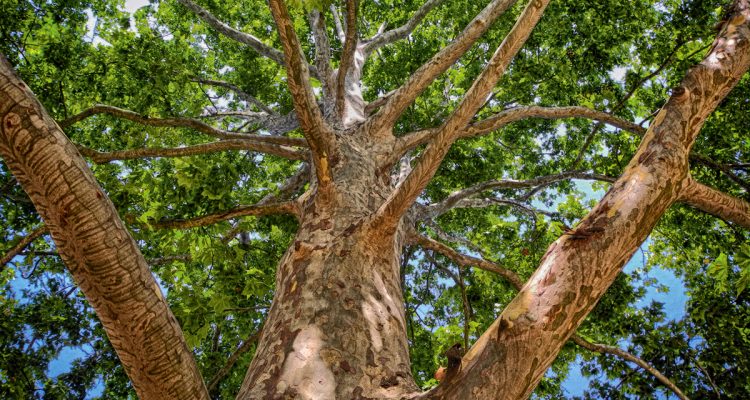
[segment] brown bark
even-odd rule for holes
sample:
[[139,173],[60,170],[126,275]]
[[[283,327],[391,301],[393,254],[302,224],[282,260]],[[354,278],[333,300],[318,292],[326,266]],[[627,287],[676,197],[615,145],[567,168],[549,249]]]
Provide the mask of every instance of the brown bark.
[[0,270],[9,262],[15,257],[19,255],[25,248],[35,240],[40,237],[47,233],[48,229],[45,225],[41,225],[29,233],[25,236],[21,237],[15,245],[4,255],[0,259]]
[[595,305],[635,250],[645,239],[666,209],[679,198],[681,191],[687,184],[689,151],[706,118],[737,82],[750,66],[750,30],[747,24],[750,12],[744,0],[737,9],[741,18],[733,18],[738,24],[723,29],[714,46],[702,63],[691,69],[649,128],[638,151],[624,172],[605,196],[576,229],[565,235],[551,245],[538,268],[518,295],[464,357],[460,371],[449,382],[445,382],[425,397],[430,398],[521,399],[529,396],[565,342]]
[[750,229],[750,203],[739,198],[734,197],[699,183],[690,178],[687,184],[680,195],[680,200],[693,207],[705,212],[713,215],[725,221],[735,223],[745,228]]
[[113,205],[104,194],[77,150],[42,107],[28,88],[15,74],[10,64],[0,55],[0,154],[31,199],[48,228],[60,254],[79,287],[96,311],[139,397],[143,399],[207,399],[208,395],[192,355],[185,342],[181,330],[137,246],[119,218]]

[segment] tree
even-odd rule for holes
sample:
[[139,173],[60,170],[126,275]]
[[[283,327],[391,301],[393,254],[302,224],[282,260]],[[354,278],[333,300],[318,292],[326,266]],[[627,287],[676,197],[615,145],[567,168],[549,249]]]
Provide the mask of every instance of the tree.
[[[631,5],[568,2],[493,0],[483,6],[437,0],[417,4],[301,2],[290,7],[282,0],[269,0],[267,9],[256,2],[210,7],[183,0],[141,8],[132,22],[107,3],[11,4],[3,22],[4,49],[28,84],[37,86],[42,105],[6,60],[1,61],[0,88],[4,196],[24,199],[14,184],[17,180],[45,224],[40,226],[27,203],[3,204],[12,232],[27,232],[8,248],[5,264],[49,231],[55,252],[26,254],[29,260],[50,255],[47,268],[54,271],[58,254],[98,318],[118,359],[139,398],[210,398],[238,388],[237,398],[525,398],[530,396],[569,339],[580,347],[635,363],[676,394],[734,394],[750,388],[717,386],[719,362],[704,351],[701,380],[691,368],[675,368],[684,390],[650,362],[617,347],[606,317],[576,333],[610,286],[631,301],[637,296],[620,271],[662,218],[680,202],[676,212],[698,219],[701,211],[725,221],[713,233],[734,232],[707,268],[722,289],[692,304],[697,315],[720,304],[744,316],[742,309],[726,303],[730,285],[739,305],[750,275],[746,246],[750,224],[746,158],[750,145],[730,117],[745,118],[748,80],[742,78],[750,65],[750,7],[747,0],[737,0],[724,8],[709,2],[635,2]],[[416,292],[408,288],[424,269],[444,268],[441,284],[461,308],[462,322],[457,334],[447,330],[440,349],[409,350],[431,334],[425,323],[414,328]],[[609,190],[590,210],[570,196],[556,214],[531,201],[549,202],[574,190],[570,179],[601,181]],[[427,376],[413,373],[412,357],[423,375],[430,354],[446,352],[448,369],[444,379],[429,391]],[[88,44],[81,28],[85,11],[97,13],[100,45]],[[226,377],[241,354],[256,347],[240,386]],[[7,379],[34,392],[37,380],[20,367]],[[609,74],[632,56],[638,56],[620,86]],[[217,358],[242,336],[248,337],[222,369]],[[653,79],[664,71],[673,87],[668,95]],[[709,138],[698,135],[722,101],[724,109],[708,124]],[[671,327],[703,336],[712,327]],[[627,386],[637,394],[654,386],[634,381]],[[669,348],[698,352],[688,339]],[[706,15],[719,21],[713,35],[706,28]],[[105,390],[127,392],[116,378]],[[678,237],[677,222],[665,225],[665,231]],[[741,80],[739,97],[724,99]],[[201,369],[216,376],[204,384]],[[658,308],[640,322],[658,319]],[[440,300],[427,307],[440,315]],[[599,393],[615,393],[605,382]],[[506,306],[496,317],[494,303]],[[743,250],[726,255],[738,242]],[[278,260],[275,271],[262,265]],[[544,191],[557,184],[557,195]]]

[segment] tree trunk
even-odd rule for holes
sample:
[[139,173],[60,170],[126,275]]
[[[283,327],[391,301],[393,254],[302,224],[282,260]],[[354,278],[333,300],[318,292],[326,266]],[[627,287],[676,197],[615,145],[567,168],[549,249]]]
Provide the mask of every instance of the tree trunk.
[[295,239],[278,266],[275,296],[255,355],[239,394],[238,399],[281,398],[308,399],[399,398],[417,391],[411,372],[406,332],[404,304],[400,279],[400,259],[403,240],[400,231],[388,232],[372,224],[371,217],[391,189],[389,175],[377,172],[375,157],[377,145],[353,142],[367,138],[367,135],[338,134],[341,158],[332,164],[333,185],[332,194],[320,195],[315,187],[302,197],[301,225]]

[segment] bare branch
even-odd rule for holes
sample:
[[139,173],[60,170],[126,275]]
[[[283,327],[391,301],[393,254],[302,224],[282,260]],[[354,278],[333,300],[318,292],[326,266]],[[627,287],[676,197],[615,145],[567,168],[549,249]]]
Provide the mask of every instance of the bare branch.
[[538,177],[526,180],[504,179],[490,180],[453,193],[442,201],[438,203],[427,206],[426,213],[422,218],[433,218],[446,212],[457,205],[458,202],[479,193],[490,190],[505,189],[518,189],[545,186],[561,181],[570,179],[593,180],[608,182],[614,182],[615,178],[609,177],[604,175],[589,173],[582,171],[570,171],[562,173]]
[[230,356],[223,367],[218,371],[209,382],[207,386],[209,392],[213,391],[220,382],[231,370],[240,357],[248,352],[257,341],[259,338],[261,333],[261,329],[259,329],[247,338]]
[[[378,216],[388,223],[395,223],[411,205],[434,175],[441,162],[462,129],[466,126],[477,111],[486,100],[490,92],[505,71],[507,67],[528,38],[545,10],[549,0],[531,0],[521,14],[513,27],[493,55],[486,67],[475,80],[462,101],[447,120],[441,127],[420,158],[417,164],[409,176],[388,198],[378,212]],[[387,103],[384,109],[389,108]]]
[[[586,118],[598,121],[632,132],[641,136],[645,133],[646,129],[636,124],[607,113],[579,106],[557,107],[523,106],[502,111],[495,115],[486,119],[472,123],[464,130],[458,134],[459,139],[484,135],[502,128],[511,123],[531,118],[555,119],[576,118]],[[399,138],[396,146],[398,154],[428,142],[434,138],[439,129],[429,129],[411,133]]]
[[208,135],[222,139],[242,139],[279,145],[306,147],[306,141],[299,138],[293,138],[270,135],[256,135],[222,130],[213,127],[197,119],[180,117],[172,118],[153,118],[136,113],[132,111],[106,105],[96,105],[85,110],[71,117],[59,122],[60,127],[64,129],[91,116],[99,114],[106,114],[125,119],[148,126],[178,128],[191,128]]
[[453,261],[458,265],[462,267],[476,267],[480,269],[498,274],[504,278],[518,290],[523,286],[523,280],[513,271],[483,259],[469,256],[459,253],[448,246],[426,236],[414,233],[408,237],[408,244],[417,245],[423,248],[435,251],[444,255]]
[[48,232],[47,226],[43,224],[38,227],[34,229],[24,236],[19,239],[13,239],[19,241],[13,247],[9,249],[7,253],[0,259],[0,268],[3,267],[15,257],[20,254],[21,254],[24,249],[35,240]]
[[571,337],[571,341],[588,350],[600,353],[614,355],[637,365],[645,370],[656,378],[682,400],[688,400],[688,397],[668,378],[650,364],[638,357],[622,349],[608,345],[592,343],[583,338],[577,334],[573,334]]
[[697,182],[693,178],[687,177],[685,186],[680,194],[680,201],[707,213],[711,214],[725,221],[737,224],[747,229],[750,229],[750,203],[736,197],[731,196],[722,192]]
[[293,98],[295,108],[300,125],[311,150],[318,183],[322,187],[327,187],[331,179],[330,165],[327,158],[333,156],[335,138],[331,129],[324,120],[317,103],[310,81],[309,71],[291,19],[283,0],[270,0],[269,4],[278,29],[288,67],[287,68],[288,85]]
[[[380,32],[366,42],[364,49],[365,58],[367,57],[374,51],[384,46],[405,38],[413,32],[430,11],[445,1],[443,0],[427,0],[414,14],[405,24],[397,28],[384,32]],[[381,27],[386,27],[385,24]]]
[[344,115],[346,108],[346,87],[349,70],[354,63],[354,59],[358,44],[357,31],[357,15],[359,0],[346,0],[346,34],[344,42],[344,48],[342,52],[339,67],[337,72],[336,103],[337,111],[340,118]]
[[333,18],[337,36],[340,42],[343,43],[345,42],[345,38],[346,36],[344,30],[338,10],[334,4],[330,4],[330,10],[332,14]]
[[182,4],[189,9],[217,31],[233,40],[246,44],[262,55],[282,65],[285,65],[284,54],[280,51],[263,43],[260,39],[252,35],[233,28],[221,21],[210,13],[205,9],[190,0],[177,0]]
[[395,93],[395,90],[387,93],[377,99],[370,102],[366,105],[364,111],[366,115],[370,115],[379,108],[384,105],[388,98]]
[[245,150],[270,154],[284,158],[295,160],[306,160],[309,152],[284,146],[263,143],[251,140],[235,139],[189,146],[176,148],[142,148],[109,152],[101,152],[82,146],[78,145],[77,148],[83,155],[91,158],[95,163],[100,164],[106,163],[115,160],[121,160],[136,159],[158,157],[181,157],[213,153],[232,150]]
[[[154,228],[161,229],[185,229],[211,225],[220,222],[240,217],[249,216],[260,216],[276,214],[289,214],[299,216],[300,211],[295,200],[281,203],[264,205],[255,205],[241,206],[228,210],[188,219],[167,219],[155,221],[149,221],[149,225]],[[132,222],[136,218],[129,217],[128,219]]]
[[516,0],[493,0],[469,23],[461,34],[450,44],[437,53],[426,63],[417,69],[410,77],[388,100],[378,113],[369,120],[372,132],[381,132],[392,129],[395,122],[412,102],[433,82],[435,78],[444,72],[452,65],[481,37],[497,18],[516,2]]
[[196,78],[192,81],[204,84],[209,85],[221,87],[228,89],[236,93],[239,98],[247,102],[256,106],[260,111],[264,111],[270,115],[276,114],[276,112],[271,109],[263,103],[253,96],[243,90],[236,85],[229,82],[219,80],[199,78]]

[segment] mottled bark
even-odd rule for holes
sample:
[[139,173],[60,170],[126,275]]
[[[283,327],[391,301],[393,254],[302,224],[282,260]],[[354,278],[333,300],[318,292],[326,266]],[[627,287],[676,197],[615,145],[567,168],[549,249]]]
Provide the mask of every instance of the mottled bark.
[[739,198],[734,197],[697,182],[690,178],[687,184],[680,195],[680,200],[693,207],[722,219],[725,221],[735,223],[745,228],[750,229],[750,203]]
[[691,147],[705,120],[750,66],[750,30],[747,25],[750,13],[744,0],[736,15],[722,31],[713,48],[702,63],[691,69],[649,128],[638,151],[624,172],[601,201],[577,227],[552,244],[543,258],[540,266],[516,297],[466,355],[457,374],[424,397],[439,399],[521,399],[529,396],[565,342],[593,308],[632,254],[645,239],[666,209],[677,199],[688,184],[688,156]]
[[26,85],[16,76],[8,62],[0,55],[0,154],[31,199],[48,228],[60,254],[77,284],[95,310],[140,399],[208,399],[208,394],[192,356],[183,338],[182,332],[136,244],[120,220],[114,207],[103,192],[74,146],[45,111]]

